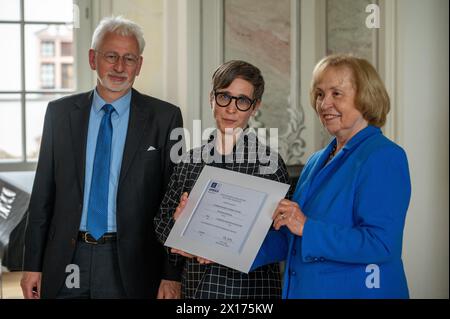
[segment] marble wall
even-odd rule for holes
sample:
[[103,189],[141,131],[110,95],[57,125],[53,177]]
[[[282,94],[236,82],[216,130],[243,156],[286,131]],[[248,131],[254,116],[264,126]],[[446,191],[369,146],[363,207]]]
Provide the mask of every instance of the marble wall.
[[260,69],[266,82],[265,91],[261,108],[256,117],[251,122],[252,127],[278,128],[280,153],[289,165],[299,164],[302,153],[301,132],[302,113],[300,106],[290,104],[291,86],[291,26],[290,15],[291,5],[290,0],[224,0],[224,60],[239,59],[250,62]]
[[[279,141],[279,151],[288,165],[296,165],[301,164],[301,158],[305,155],[306,145],[313,142],[303,140],[302,131],[315,129],[304,127],[304,108],[309,106],[294,105],[291,101],[291,66],[293,62],[292,54],[291,31],[292,25],[296,22],[301,29],[301,21],[291,21],[291,0],[223,0],[224,18],[224,55],[224,60],[239,59],[245,60],[260,68],[266,81],[266,88],[261,109],[254,120],[249,123],[254,127],[278,128]],[[323,55],[335,53],[351,53],[367,59],[376,65],[376,48],[377,31],[366,27],[366,19],[370,13],[365,12],[367,5],[378,2],[369,0],[326,0],[323,14],[325,23],[322,27],[325,33],[326,45]],[[320,139],[323,145],[328,143],[330,137],[324,130]],[[310,84],[300,83],[300,86]]]
[[365,12],[367,5],[378,2],[371,0],[326,0],[327,47],[327,54],[338,53],[351,53],[355,55],[366,59],[376,65],[376,60],[373,53],[375,49],[374,36],[374,29],[370,29],[366,27],[366,19],[370,13]]

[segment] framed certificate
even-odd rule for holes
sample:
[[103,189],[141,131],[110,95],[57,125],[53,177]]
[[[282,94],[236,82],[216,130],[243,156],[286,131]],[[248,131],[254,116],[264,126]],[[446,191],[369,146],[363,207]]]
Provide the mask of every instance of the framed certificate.
[[205,166],[191,192],[185,208],[172,229],[165,243],[166,246],[182,250],[191,254],[205,258],[237,270],[248,273],[253,262],[272,222],[272,215],[279,201],[284,198],[289,188],[289,185],[258,177],[232,171],[209,166]]

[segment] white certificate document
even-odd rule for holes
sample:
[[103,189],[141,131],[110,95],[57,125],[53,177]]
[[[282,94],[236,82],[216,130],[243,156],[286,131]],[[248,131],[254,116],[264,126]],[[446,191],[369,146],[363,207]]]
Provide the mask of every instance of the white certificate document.
[[205,166],[189,196],[186,207],[176,222],[165,243],[166,246],[179,249],[197,256],[205,258],[243,272],[248,273],[251,266],[272,222],[272,215],[279,201],[284,198],[289,188],[289,185],[258,177],[209,166]]
[[218,179],[211,179],[202,195],[193,215],[184,229],[184,236],[200,241],[209,241],[214,244],[217,248],[236,253],[240,253],[259,212],[267,197],[267,193],[254,190],[240,186],[222,182]]

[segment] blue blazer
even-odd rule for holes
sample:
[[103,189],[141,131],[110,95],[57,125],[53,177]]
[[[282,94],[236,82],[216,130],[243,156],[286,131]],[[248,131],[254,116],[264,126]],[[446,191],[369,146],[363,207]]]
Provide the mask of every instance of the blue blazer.
[[307,217],[302,237],[294,235],[284,226],[278,231],[270,230],[256,258],[252,268],[271,262],[286,259],[284,279],[283,298],[409,298],[408,289],[401,256],[404,224],[411,193],[410,179],[407,159],[403,149],[382,135],[381,129],[369,126],[355,135],[329,163],[325,164],[328,156],[336,143],[335,139],[324,149],[312,155],[303,170],[293,197]]

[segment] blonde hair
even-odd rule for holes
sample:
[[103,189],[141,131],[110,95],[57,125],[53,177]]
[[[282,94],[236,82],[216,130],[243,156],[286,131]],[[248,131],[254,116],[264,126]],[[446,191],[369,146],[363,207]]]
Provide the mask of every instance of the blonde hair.
[[355,104],[356,108],[360,111],[363,117],[371,125],[381,127],[385,124],[387,115],[390,109],[390,100],[385,87],[379,75],[373,66],[367,60],[346,54],[329,55],[322,59],[314,68],[310,90],[310,99],[312,107],[316,109],[316,98],[315,91],[325,72],[330,68],[348,68],[352,73],[353,79],[353,83],[356,89]]

